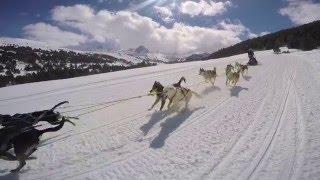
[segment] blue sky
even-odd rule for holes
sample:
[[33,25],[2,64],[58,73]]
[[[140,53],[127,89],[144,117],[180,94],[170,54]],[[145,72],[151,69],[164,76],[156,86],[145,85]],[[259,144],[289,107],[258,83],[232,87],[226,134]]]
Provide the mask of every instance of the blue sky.
[[[2,0],[0,8],[0,37],[21,38],[40,41],[62,47],[69,47],[77,49],[91,46],[109,49],[118,49],[133,48],[139,45],[144,45],[153,51],[175,54],[180,54],[213,51],[249,38],[255,37],[269,32],[273,32],[319,19],[320,2],[316,0],[192,0],[74,0],[67,1],[62,0]],[[192,40],[184,37],[191,37],[198,40]],[[210,39],[213,43],[203,42]],[[126,24],[131,24],[130,28]]]

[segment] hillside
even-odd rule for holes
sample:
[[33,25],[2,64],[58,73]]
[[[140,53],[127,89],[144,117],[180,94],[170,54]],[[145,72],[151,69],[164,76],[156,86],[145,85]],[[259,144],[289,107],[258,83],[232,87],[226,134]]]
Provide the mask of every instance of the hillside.
[[68,78],[122,70],[149,66],[166,63],[171,63],[181,61],[182,57],[166,55],[159,53],[152,53],[147,49],[145,47],[141,46],[136,49],[125,50],[113,52],[96,52],[72,50],[63,48],[57,48],[41,42],[15,38],[0,38],[0,87],[19,84],[42,81]]
[[57,50],[35,49],[28,46],[4,45],[0,47],[0,87],[11,85],[43,81],[49,80],[62,79],[94,74],[103,73],[122,70],[141,67],[150,66],[156,64],[151,62],[142,60],[133,62],[128,60],[111,56],[106,54],[90,53],[78,52],[61,49]]
[[196,60],[202,60],[213,59],[235,55],[244,53],[250,48],[257,50],[269,50],[275,48],[275,47],[286,46],[289,48],[304,50],[311,50],[320,47],[320,21],[315,21],[315,22],[292,28],[283,30],[273,33],[265,35],[264,36],[251,39],[241,42],[230,47],[224,48],[207,56],[201,56]]
[[[19,174],[9,174],[9,171],[17,166],[17,162],[0,160],[0,179],[142,179],[236,179],[240,180],[255,179],[318,179],[320,175],[320,161],[319,157],[320,141],[320,113],[319,109],[320,99],[319,89],[320,51],[316,50],[309,52],[289,50],[293,53],[276,55],[271,51],[260,51],[255,53],[261,65],[249,67],[249,71],[234,88],[225,86],[224,68],[230,63],[247,61],[247,55],[243,54],[226,58],[204,61],[162,65],[67,79],[26,84],[0,88],[0,114],[21,113],[50,108],[58,102],[67,100],[71,103],[57,110],[66,115],[73,116],[80,115],[80,119],[74,121],[76,126],[66,125],[60,132],[44,134],[40,146]],[[182,76],[186,76],[187,83],[183,85],[199,93],[203,98],[192,98],[188,109],[179,113],[171,113],[167,111],[158,111],[159,105],[152,111],[147,110],[154,101],[156,97],[146,96],[116,103],[108,104],[113,101],[146,95],[155,80],[167,86],[177,81]],[[202,77],[197,74],[200,67],[210,69],[217,67],[219,75],[214,86],[204,83]],[[45,128],[48,124],[43,124],[39,129]]]

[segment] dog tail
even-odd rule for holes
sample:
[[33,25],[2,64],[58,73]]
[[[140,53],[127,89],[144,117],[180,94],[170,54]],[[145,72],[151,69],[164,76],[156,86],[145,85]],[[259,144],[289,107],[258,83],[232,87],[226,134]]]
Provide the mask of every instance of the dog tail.
[[64,104],[69,103],[68,101],[64,101],[59,103],[49,110],[49,111],[53,111],[58,107]]
[[189,91],[198,98],[202,98],[202,96],[196,92],[191,90]]

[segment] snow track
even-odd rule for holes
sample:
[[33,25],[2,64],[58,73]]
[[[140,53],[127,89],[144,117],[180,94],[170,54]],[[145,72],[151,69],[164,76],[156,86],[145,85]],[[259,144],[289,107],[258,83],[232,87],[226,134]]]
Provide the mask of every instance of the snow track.
[[[224,67],[229,63],[237,61],[242,62],[246,61],[246,54],[217,60],[158,66],[71,79],[19,85],[0,89],[0,113],[25,112],[48,108],[59,101],[66,100],[70,101],[70,105],[60,109],[68,115],[76,115],[103,107],[99,105],[88,109],[81,109],[84,104],[94,104],[128,98],[146,94],[155,80],[167,85],[175,82],[182,76],[186,77],[188,87],[202,95],[202,99],[192,98],[189,110],[179,113],[160,112],[156,110],[146,111],[154,101],[154,97],[144,97],[113,105],[95,112],[81,116],[80,120],[76,120],[77,127],[65,126],[60,132],[44,135],[42,144],[34,155],[35,160],[29,160],[20,174],[11,175],[7,172],[16,166],[16,162],[0,161],[0,178],[45,179],[317,179],[320,175],[320,121],[320,96],[319,69],[314,58],[320,56],[320,51],[303,52],[281,55],[275,55],[269,51],[256,53],[261,65],[249,68],[249,73],[234,87],[225,87]],[[219,76],[214,87],[208,84],[202,83],[203,79],[198,74],[199,67],[209,68],[218,67]]]

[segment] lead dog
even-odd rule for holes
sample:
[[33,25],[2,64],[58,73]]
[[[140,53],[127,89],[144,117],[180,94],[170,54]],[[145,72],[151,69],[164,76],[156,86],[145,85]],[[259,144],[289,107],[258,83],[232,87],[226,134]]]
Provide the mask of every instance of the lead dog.
[[217,77],[216,67],[214,67],[214,70],[205,70],[202,68],[200,68],[199,73],[199,75],[203,76],[205,80],[206,84],[207,82],[211,82],[212,85],[214,85],[216,77]]
[[156,95],[156,99],[155,101],[149,110],[153,109],[155,105],[159,103],[161,100],[161,105],[160,110],[162,110],[165,104],[167,99],[169,100],[167,107],[168,111],[172,106],[174,106],[178,105],[179,102],[184,101],[185,103],[185,108],[188,108],[189,101],[190,101],[193,95],[194,95],[199,98],[201,97],[200,95],[193,91],[189,89],[182,87],[177,88],[173,86],[169,86],[165,87],[160,83],[161,82],[155,81],[150,91],[151,96],[152,95]]

